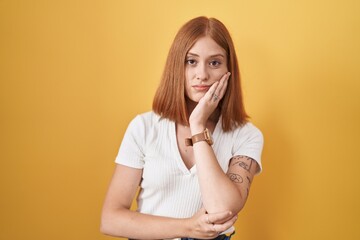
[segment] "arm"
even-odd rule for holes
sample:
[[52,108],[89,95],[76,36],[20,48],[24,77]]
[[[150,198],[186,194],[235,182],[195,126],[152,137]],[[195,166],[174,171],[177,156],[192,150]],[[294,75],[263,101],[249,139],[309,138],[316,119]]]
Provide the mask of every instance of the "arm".
[[[198,174],[199,182],[203,199],[204,207],[211,213],[228,210],[235,214],[237,214],[242,208],[246,200],[243,187],[245,187],[245,192],[248,186],[244,184],[236,184],[233,177],[239,175],[245,178],[248,176],[251,180],[258,164],[253,164],[253,169],[245,176],[242,168],[237,167],[234,165],[235,157],[230,161],[228,177],[223,171],[219,165],[213,150],[206,142],[202,141],[194,144],[193,148]],[[199,102],[191,114],[189,119],[191,132],[192,135],[202,132],[205,128],[209,117],[216,108],[218,104],[217,99],[221,99],[224,95],[227,85],[229,74],[225,74],[220,81],[214,84]],[[219,98],[214,98],[215,94]]]
[[[180,219],[148,215],[129,210],[136,193],[142,176],[142,170],[128,167],[121,165],[117,165],[106,196],[102,212],[101,221],[101,232],[108,235],[119,237],[123,237],[139,239],[157,239],[172,238],[188,236],[199,238],[213,238],[217,233],[225,230],[231,226],[235,222],[236,218],[234,218],[227,212],[216,214],[206,214],[204,210],[199,211],[194,217],[186,219]],[[210,222],[226,222],[223,224],[219,224],[213,225],[208,223],[208,218]]]
[[225,174],[219,165],[212,149],[205,141],[194,144],[194,153],[196,161],[201,192],[203,196],[203,203],[205,208],[210,213],[218,212],[227,210],[232,212],[233,214],[237,214],[243,207],[246,201],[251,183],[254,175],[256,173],[258,166],[256,162],[250,158],[243,156],[239,156],[233,157],[230,161],[228,172]]
[[198,171],[198,175],[202,194],[203,196],[203,203],[208,212],[210,213],[228,210],[235,214],[236,214],[243,208],[248,196],[251,183],[255,174],[258,170],[258,164],[252,158],[245,156],[234,156],[230,161],[228,171],[226,175],[218,164],[217,160],[212,148],[204,141],[194,144],[194,154],[196,161]]
[[242,209],[246,201],[249,194],[250,187],[254,176],[259,169],[257,162],[253,159],[247,156],[234,156],[230,161],[228,170],[227,175],[234,184],[238,190],[240,194],[239,208]]

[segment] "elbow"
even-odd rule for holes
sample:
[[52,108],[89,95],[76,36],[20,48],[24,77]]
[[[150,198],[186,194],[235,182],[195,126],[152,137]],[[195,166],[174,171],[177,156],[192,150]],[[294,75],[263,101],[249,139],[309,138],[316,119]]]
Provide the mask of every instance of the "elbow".
[[105,234],[103,235],[108,235],[106,229],[103,225],[102,223],[100,226],[100,233]]
[[[242,210],[245,204],[246,200],[241,197],[237,198],[234,199],[242,199],[239,201],[230,201],[230,200],[220,207],[222,210],[231,212],[231,215],[235,216],[236,215]],[[222,205],[217,205],[220,206]]]
[[104,208],[101,215],[100,224],[100,229],[99,229],[102,234],[115,237],[125,237],[127,226],[126,228],[128,218],[125,217],[124,209],[120,208],[116,209],[112,208]]
[[233,216],[237,215],[242,209],[244,205],[241,203],[235,202],[231,202],[233,203],[220,204],[222,203],[215,204],[216,207],[210,207],[205,206],[205,208],[208,213],[212,213],[227,212],[231,214]]
[[242,204],[232,204],[234,205],[229,205],[223,208],[223,209],[227,209],[225,211],[229,212],[233,216],[237,215],[241,210],[242,210],[243,206]]
[[100,232],[105,235],[114,236],[116,236],[118,234],[117,231],[115,231],[114,221],[110,214],[103,213],[102,218],[101,216],[100,227]]
[[236,206],[234,206],[232,211],[233,215],[236,215],[237,214],[243,209],[244,205],[245,204],[241,203]]
[[111,224],[103,217],[101,218],[100,227],[100,232],[105,235],[112,235],[111,226],[110,228]]
[[239,213],[244,207],[245,206],[246,198],[243,198],[241,195],[240,198],[241,200],[233,204],[232,208],[231,209],[231,210],[234,215]]
[[243,209],[244,205],[242,204],[236,204],[232,205],[228,205],[228,206],[223,208],[223,209],[227,209],[223,212],[227,212],[229,213],[231,217],[233,217],[237,216],[242,209]]
[[126,219],[122,218],[120,213],[117,211],[111,212],[113,211],[104,211],[101,217],[100,226],[100,231],[102,234],[114,237],[126,237]]
[[240,192],[239,192],[237,196],[233,198],[233,201],[228,201],[226,206],[223,206],[227,209],[233,214],[231,215],[237,215],[243,208],[245,204],[246,200],[246,198],[244,198]]

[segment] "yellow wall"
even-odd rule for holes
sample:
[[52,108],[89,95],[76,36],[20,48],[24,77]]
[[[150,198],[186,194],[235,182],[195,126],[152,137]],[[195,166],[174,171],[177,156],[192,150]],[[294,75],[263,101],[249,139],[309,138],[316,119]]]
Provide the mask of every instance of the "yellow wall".
[[253,121],[264,132],[266,143],[263,156],[264,172],[255,179],[249,201],[237,224],[237,239],[269,240],[340,239],[359,239],[360,207],[359,151],[360,147],[360,4],[359,0],[329,1],[322,0],[290,1],[286,0],[232,1],[46,1],[23,1],[1,0],[0,5],[0,169],[0,239],[72,240],[111,239],[98,232],[101,206],[114,165],[113,161],[128,123],[136,114],[150,109],[152,99],[162,71],[168,49],[177,30],[186,21],[196,16],[204,15],[217,17],[228,26],[236,44],[243,78],[247,109]]

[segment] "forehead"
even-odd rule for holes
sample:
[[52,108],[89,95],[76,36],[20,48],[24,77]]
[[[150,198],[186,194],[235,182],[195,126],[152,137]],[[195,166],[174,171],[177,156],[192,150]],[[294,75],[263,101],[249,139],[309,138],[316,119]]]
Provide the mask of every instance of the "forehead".
[[226,51],[219,45],[210,37],[209,36],[205,36],[200,38],[199,38],[190,49],[188,52],[188,54],[193,54],[206,57],[207,56],[217,55],[221,55],[226,56]]

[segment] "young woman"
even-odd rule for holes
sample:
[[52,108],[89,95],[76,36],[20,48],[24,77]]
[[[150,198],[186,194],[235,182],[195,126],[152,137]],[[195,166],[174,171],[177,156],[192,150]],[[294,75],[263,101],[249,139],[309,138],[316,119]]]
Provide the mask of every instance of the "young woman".
[[[175,38],[170,50],[160,85],[153,100],[153,111],[138,115],[129,125],[122,142],[116,161],[117,165],[106,197],[102,213],[101,230],[105,234],[133,239],[230,239],[230,235],[234,233],[234,225],[238,214],[245,204],[253,178],[261,169],[261,153],[263,145],[263,137],[260,131],[249,122],[243,105],[238,64],[233,42],[225,26],[215,18],[198,17],[187,22],[179,31]],[[139,187],[137,199],[138,211],[131,211],[130,207]]]

